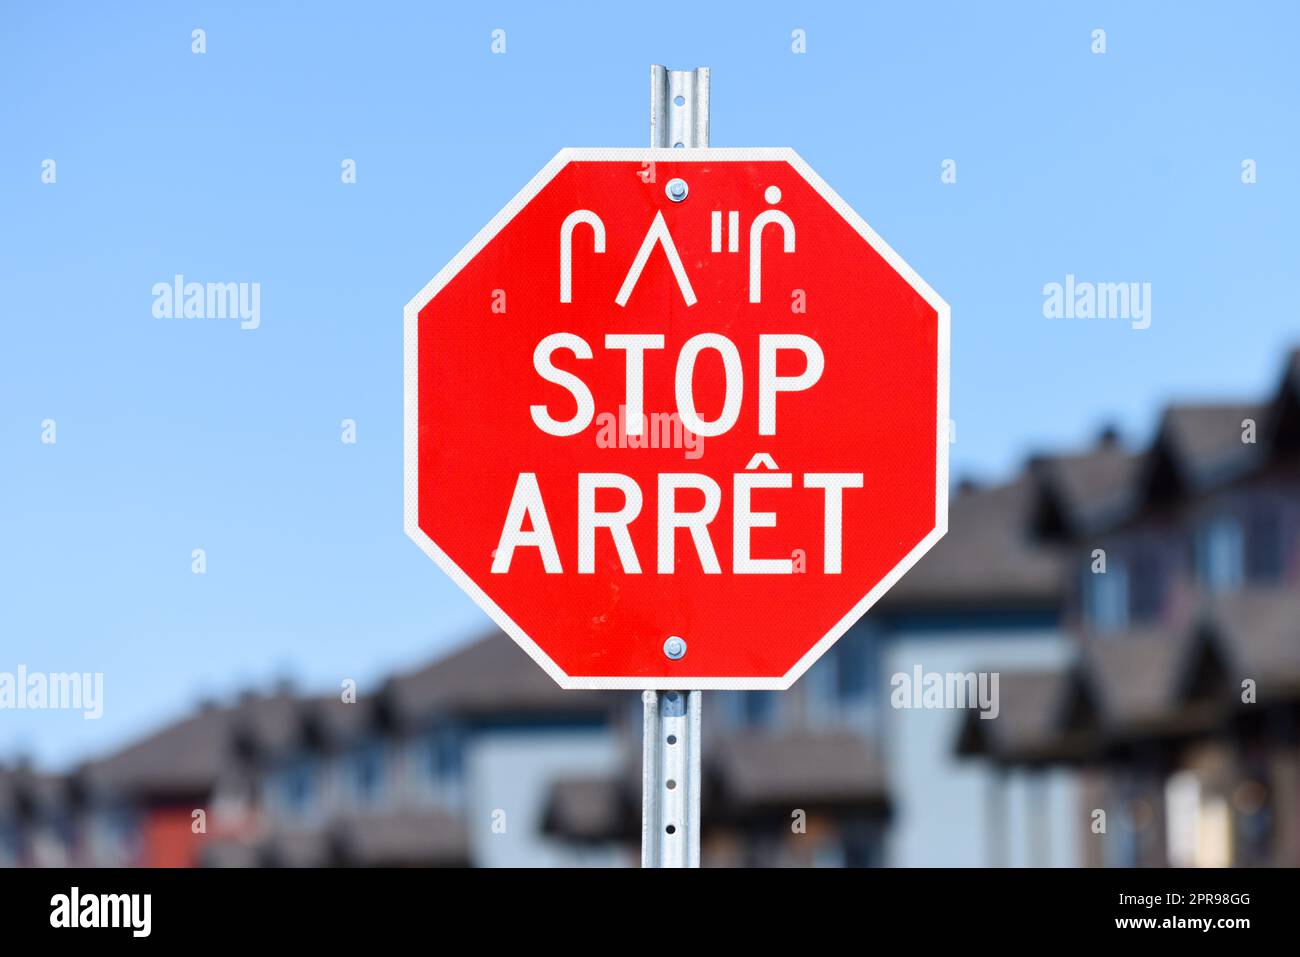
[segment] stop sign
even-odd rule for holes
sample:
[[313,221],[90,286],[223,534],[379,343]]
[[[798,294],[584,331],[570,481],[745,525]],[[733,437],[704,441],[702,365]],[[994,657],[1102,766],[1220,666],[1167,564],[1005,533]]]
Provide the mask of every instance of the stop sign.
[[564,149],[405,308],[405,521],[408,534],[562,686],[574,688],[786,688],[942,536],[947,527],[948,307],[795,152],[785,149],[650,149]]

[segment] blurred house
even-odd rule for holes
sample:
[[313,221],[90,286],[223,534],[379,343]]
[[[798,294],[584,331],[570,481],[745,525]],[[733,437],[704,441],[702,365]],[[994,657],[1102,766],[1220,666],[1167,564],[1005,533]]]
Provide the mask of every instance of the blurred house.
[[[1132,454],[1115,447],[1085,456],[1045,458],[1036,463],[1035,533],[1068,549],[1066,619],[1080,654],[1066,669],[1041,669],[1009,677],[1002,690],[1004,722],[965,721],[958,750],[983,757],[1002,773],[1041,775],[1063,767],[1077,770],[1085,782],[1086,830],[1082,834],[1087,863],[1107,866],[1300,865],[1300,472],[1300,356],[1299,352],[1289,355],[1279,386],[1260,404],[1172,405],[1149,446]],[[1000,826],[1012,828],[1012,818],[999,808]]]
[[[248,694],[223,706],[209,705],[145,739],[47,782],[45,804],[27,799],[19,816],[0,801],[0,834],[16,833],[9,861],[161,866],[422,865],[528,866],[632,864],[639,856],[641,702],[638,693],[562,691],[503,634],[494,633],[421,669],[395,676],[357,699]],[[1020,662],[1060,666],[1073,646],[1057,628],[1062,588],[1057,552],[1028,538],[1032,483],[1024,475],[1006,486],[961,489],[952,502],[949,536],[788,692],[706,693],[702,845],[705,865],[787,866],[974,865],[1030,861],[985,838],[986,794],[1006,775],[955,758],[950,749],[962,713],[890,708],[890,675],[915,669],[965,672]],[[1047,796],[1012,783],[1008,793],[1049,808],[1052,853],[1042,863],[1073,863],[1066,830],[1077,817],[1068,771]],[[29,849],[38,832],[59,851],[36,856]]]
[[38,773],[25,763],[9,767],[0,765],[0,866],[63,866],[69,863],[68,852],[71,842],[71,824],[68,805],[65,799],[65,781],[60,777]]
[[622,848],[579,849],[550,840],[540,830],[541,803],[552,779],[605,771],[621,758],[624,749],[614,717],[625,697],[562,691],[503,634],[494,634],[422,669],[390,678],[376,693],[345,701],[341,696],[300,701],[286,721],[264,713],[241,727],[241,748],[257,780],[250,799],[258,809],[258,827],[239,835],[228,834],[203,843],[202,863],[223,866],[524,866],[622,863]]
[[245,694],[226,707],[204,702],[196,712],[112,754],[79,766],[63,780],[60,799],[70,822],[66,844],[67,862],[73,865],[175,867],[196,866],[202,839],[248,833],[258,826],[257,777],[245,745],[245,728],[252,723],[287,723],[299,705],[287,689],[268,696]]
[[[1260,404],[1174,405],[1145,449],[1129,449],[1108,431],[1089,450],[1032,459],[1010,482],[985,488],[964,482],[952,495],[949,534],[789,692],[706,692],[702,853],[707,866],[1300,864],[1300,444],[1300,352],[1290,358],[1278,388]],[[304,697],[284,688],[201,709],[145,739],[56,777],[22,766],[0,768],[0,864],[549,866],[634,864],[639,854],[640,695],[561,690],[504,635],[494,633],[357,697]],[[913,675],[998,677],[996,718],[972,708],[899,706],[894,684]]]

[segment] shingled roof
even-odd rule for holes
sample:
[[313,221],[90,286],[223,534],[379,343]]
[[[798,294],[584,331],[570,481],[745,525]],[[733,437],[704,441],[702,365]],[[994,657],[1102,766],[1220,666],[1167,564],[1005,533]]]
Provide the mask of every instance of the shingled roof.
[[637,832],[635,818],[639,812],[635,802],[639,799],[629,781],[607,775],[559,778],[552,784],[544,812],[542,826],[544,833],[562,836],[569,840],[581,842],[598,842],[621,838],[630,840]]
[[992,607],[1017,607],[1055,610],[1061,602],[1063,581],[1060,549],[1033,540],[1029,519],[1035,500],[1035,487],[1029,477],[1024,474],[1012,482],[987,488],[964,488],[950,500],[948,533],[883,597],[877,608],[882,612],[955,610],[961,611]]
[[1178,715],[1179,698],[1192,636],[1185,633],[1168,633],[1155,627],[1106,636],[1088,641],[1083,648],[1083,672],[1096,696],[1103,722],[1113,732],[1135,733],[1158,730]]
[[1136,741],[1210,733],[1241,708],[1241,680],[1254,679],[1260,704],[1265,706],[1300,700],[1300,593],[1285,585],[1257,587],[1214,597],[1203,612],[1175,631],[1154,627],[1087,639],[1074,666],[1056,672],[1002,673],[1000,681],[1000,714],[996,720],[964,720],[956,749],[963,755],[984,755],[1009,764],[1081,760],[1105,756],[1107,749]]
[[[1144,470],[1142,494],[1146,499],[1164,501],[1179,495],[1195,494],[1236,479],[1262,461],[1262,446],[1258,439],[1268,407],[1258,403],[1228,403],[1224,404],[1175,404],[1166,408]],[[1257,424],[1257,441],[1253,443],[1243,442],[1244,422],[1248,418]]]
[[301,734],[301,699],[288,694],[282,694],[262,699],[254,708],[236,708],[231,721],[231,731],[234,737],[234,743],[241,753],[250,757],[259,757],[282,752],[295,745]]
[[1237,593],[1218,596],[1205,617],[1203,625],[1222,653],[1225,661],[1234,671],[1232,686],[1238,686],[1241,679],[1250,677],[1256,681],[1261,697],[1279,695],[1300,696],[1300,594],[1284,586],[1249,588]]
[[391,678],[380,693],[348,704],[334,694],[303,699],[284,689],[270,695],[247,693],[231,704],[209,704],[110,755],[83,763],[73,775],[78,793],[144,800],[178,800],[204,795],[239,761],[269,757],[305,744],[326,749],[341,747],[358,737],[381,713],[412,721],[448,714],[460,717],[606,714],[616,707],[618,696],[603,692],[577,692],[563,690],[504,634],[497,631],[415,671]]
[[[1029,465],[1037,485],[1033,524],[1036,534],[1047,540],[1071,540],[1126,524],[1152,505],[1162,505],[1232,483],[1266,465],[1271,454],[1300,451],[1300,349],[1288,354],[1282,380],[1272,396],[1265,402],[1172,403],[1165,408],[1153,439],[1144,450],[1130,452],[1109,436],[1084,454],[1036,456]],[[1255,441],[1244,441],[1247,420],[1255,422]]]
[[237,730],[243,723],[258,720],[257,713],[265,710],[266,716],[287,715],[287,692],[271,696],[245,695],[234,705],[205,707],[110,755],[84,763],[75,770],[73,777],[80,794],[105,795],[142,801],[187,799],[208,794],[223,773],[227,772],[236,758]]
[[290,700],[275,708],[265,707],[254,708],[237,716],[235,732],[244,753],[265,760],[296,751],[302,747],[329,752],[346,748],[364,736],[376,716],[376,702],[373,696],[362,696],[345,702],[338,693],[328,695]]
[[1112,748],[1140,740],[1201,732],[1209,729],[1220,711],[1189,698],[1189,670],[1195,659],[1197,639],[1189,634],[1167,634],[1155,630],[1106,637],[1088,642],[1076,663],[1057,669],[1000,673],[998,717],[984,720],[974,709],[963,718],[954,750],[961,756],[985,756],[1005,765],[1022,766],[1083,762],[1103,758]]
[[177,721],[111,755],[85,763],[75,772],[78,783],[91,794],[111,794],[117,797],[135,799],[166,798],[184,798],[207,793],[215,782],[227,758],[233,714],[230,709],[209,708]]
[[564,690],[503,632],[494,632],[420,669],[391,678],[380,693],[383,705],[400,721],[416,722],[434,715],[453,715],[470,718],[487,715],[533,715],[549,713],[608,713],[622,698],[609,692],[597,692]]
[[[706,827],[724,826],[776,814],[787,816],[792,808],[817,809],[837,808],[882,815],[889,811],[885,766],[872,740],[854,731],[783,731],[751,730],[707,735],[702,760],[702,816]],[[622,771],[609,775],[562,778],[552,784],[543,816],[545,833],[584,842],[631,841],[639,834],[640,766],[629,763]]]
[[886,806],[887,788],[883,762],[873,742],[860,733],[848,731],[809,731],[773,732],[758,730],[723,735],[705,740],[705,769],[720,790],[719,800],[731,815],[742,815],[777,808],[787,812],[790,807]]
[[63,776],[39,772],[25,763],[9,766],[0,766],[0,821],[18,818],[28,819],[42,816],[57,811],[68,796],[67,779]]
[[998,708],[995,717],[987,717],[978,709],[968,709],[961,723],[956,751],[963,756],[984,755],[1005,763],[1029,765],[1085,758],[1095,746],[1096,740],[1090,729],[1076,727],[1070,719],[1078,691],[1078,673],[1069,667],[1038,670],[999,673]]
[[1300,348],[1290,350],[1286,358],[1282,379],[1267,412],[1267,436],[1270,447],[1277,453],[1285,454],[1300,451]]
[[1029,469],[1036,483],[1033,526],[1036,533],[1049,540],[1077,537],[1126,519],[1137,504],[1139,478],[1144,467],[1145,457],[1122,447],[1116,439],[1106,437],[1088,452],[1066,455],[1038,456],[1031,460]]
[[428,866],[465,866],[470,858],[468,838],[461,818],[435,808],[380,814],[372,813],[350,816],[335,823],[331,828],[337,862],[344,866],[387,867]]

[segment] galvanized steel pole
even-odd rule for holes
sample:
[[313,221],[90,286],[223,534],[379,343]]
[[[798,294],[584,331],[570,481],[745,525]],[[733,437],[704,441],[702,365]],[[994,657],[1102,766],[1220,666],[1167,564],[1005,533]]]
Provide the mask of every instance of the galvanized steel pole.
[[642,867],[698,867],[700,863],[700,746],[702,691],[679,692],[646,690],[643,694],[643,778]]
[[671,71],[661,65],[651,65],[650,129],[650,147],[707,147],[709,143],[710,70],[705,66],[692,71]]
[[[642,867],[700,867],[701,727],[702,691],[644,691],[643,696],[643,762]],[[651,65],[650,140],[651,147],[708,147],[710,68],[673,72],[660,65]],[[667,636],[664,653],[675,660],[686,654],[686,643],[677,636]]]

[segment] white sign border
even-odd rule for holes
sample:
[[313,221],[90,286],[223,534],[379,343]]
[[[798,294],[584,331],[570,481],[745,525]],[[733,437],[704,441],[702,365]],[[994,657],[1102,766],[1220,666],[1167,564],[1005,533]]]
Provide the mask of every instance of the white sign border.
[[[949,471],[950,307],[792,148],[567,148],[560,151],[404,308],[404,513],[406,534],[561,686],[567,689],[612,690],[786,690],[847,631],[947,532]],[[568,163],[576,161],[638,162],[787,161],[936,311],[938,318],[937,421],[936,426],[935,527],[815,645],[780,678],[635,676],[570,676],[418,526],[418,316],[421,309],[511,221]]]

